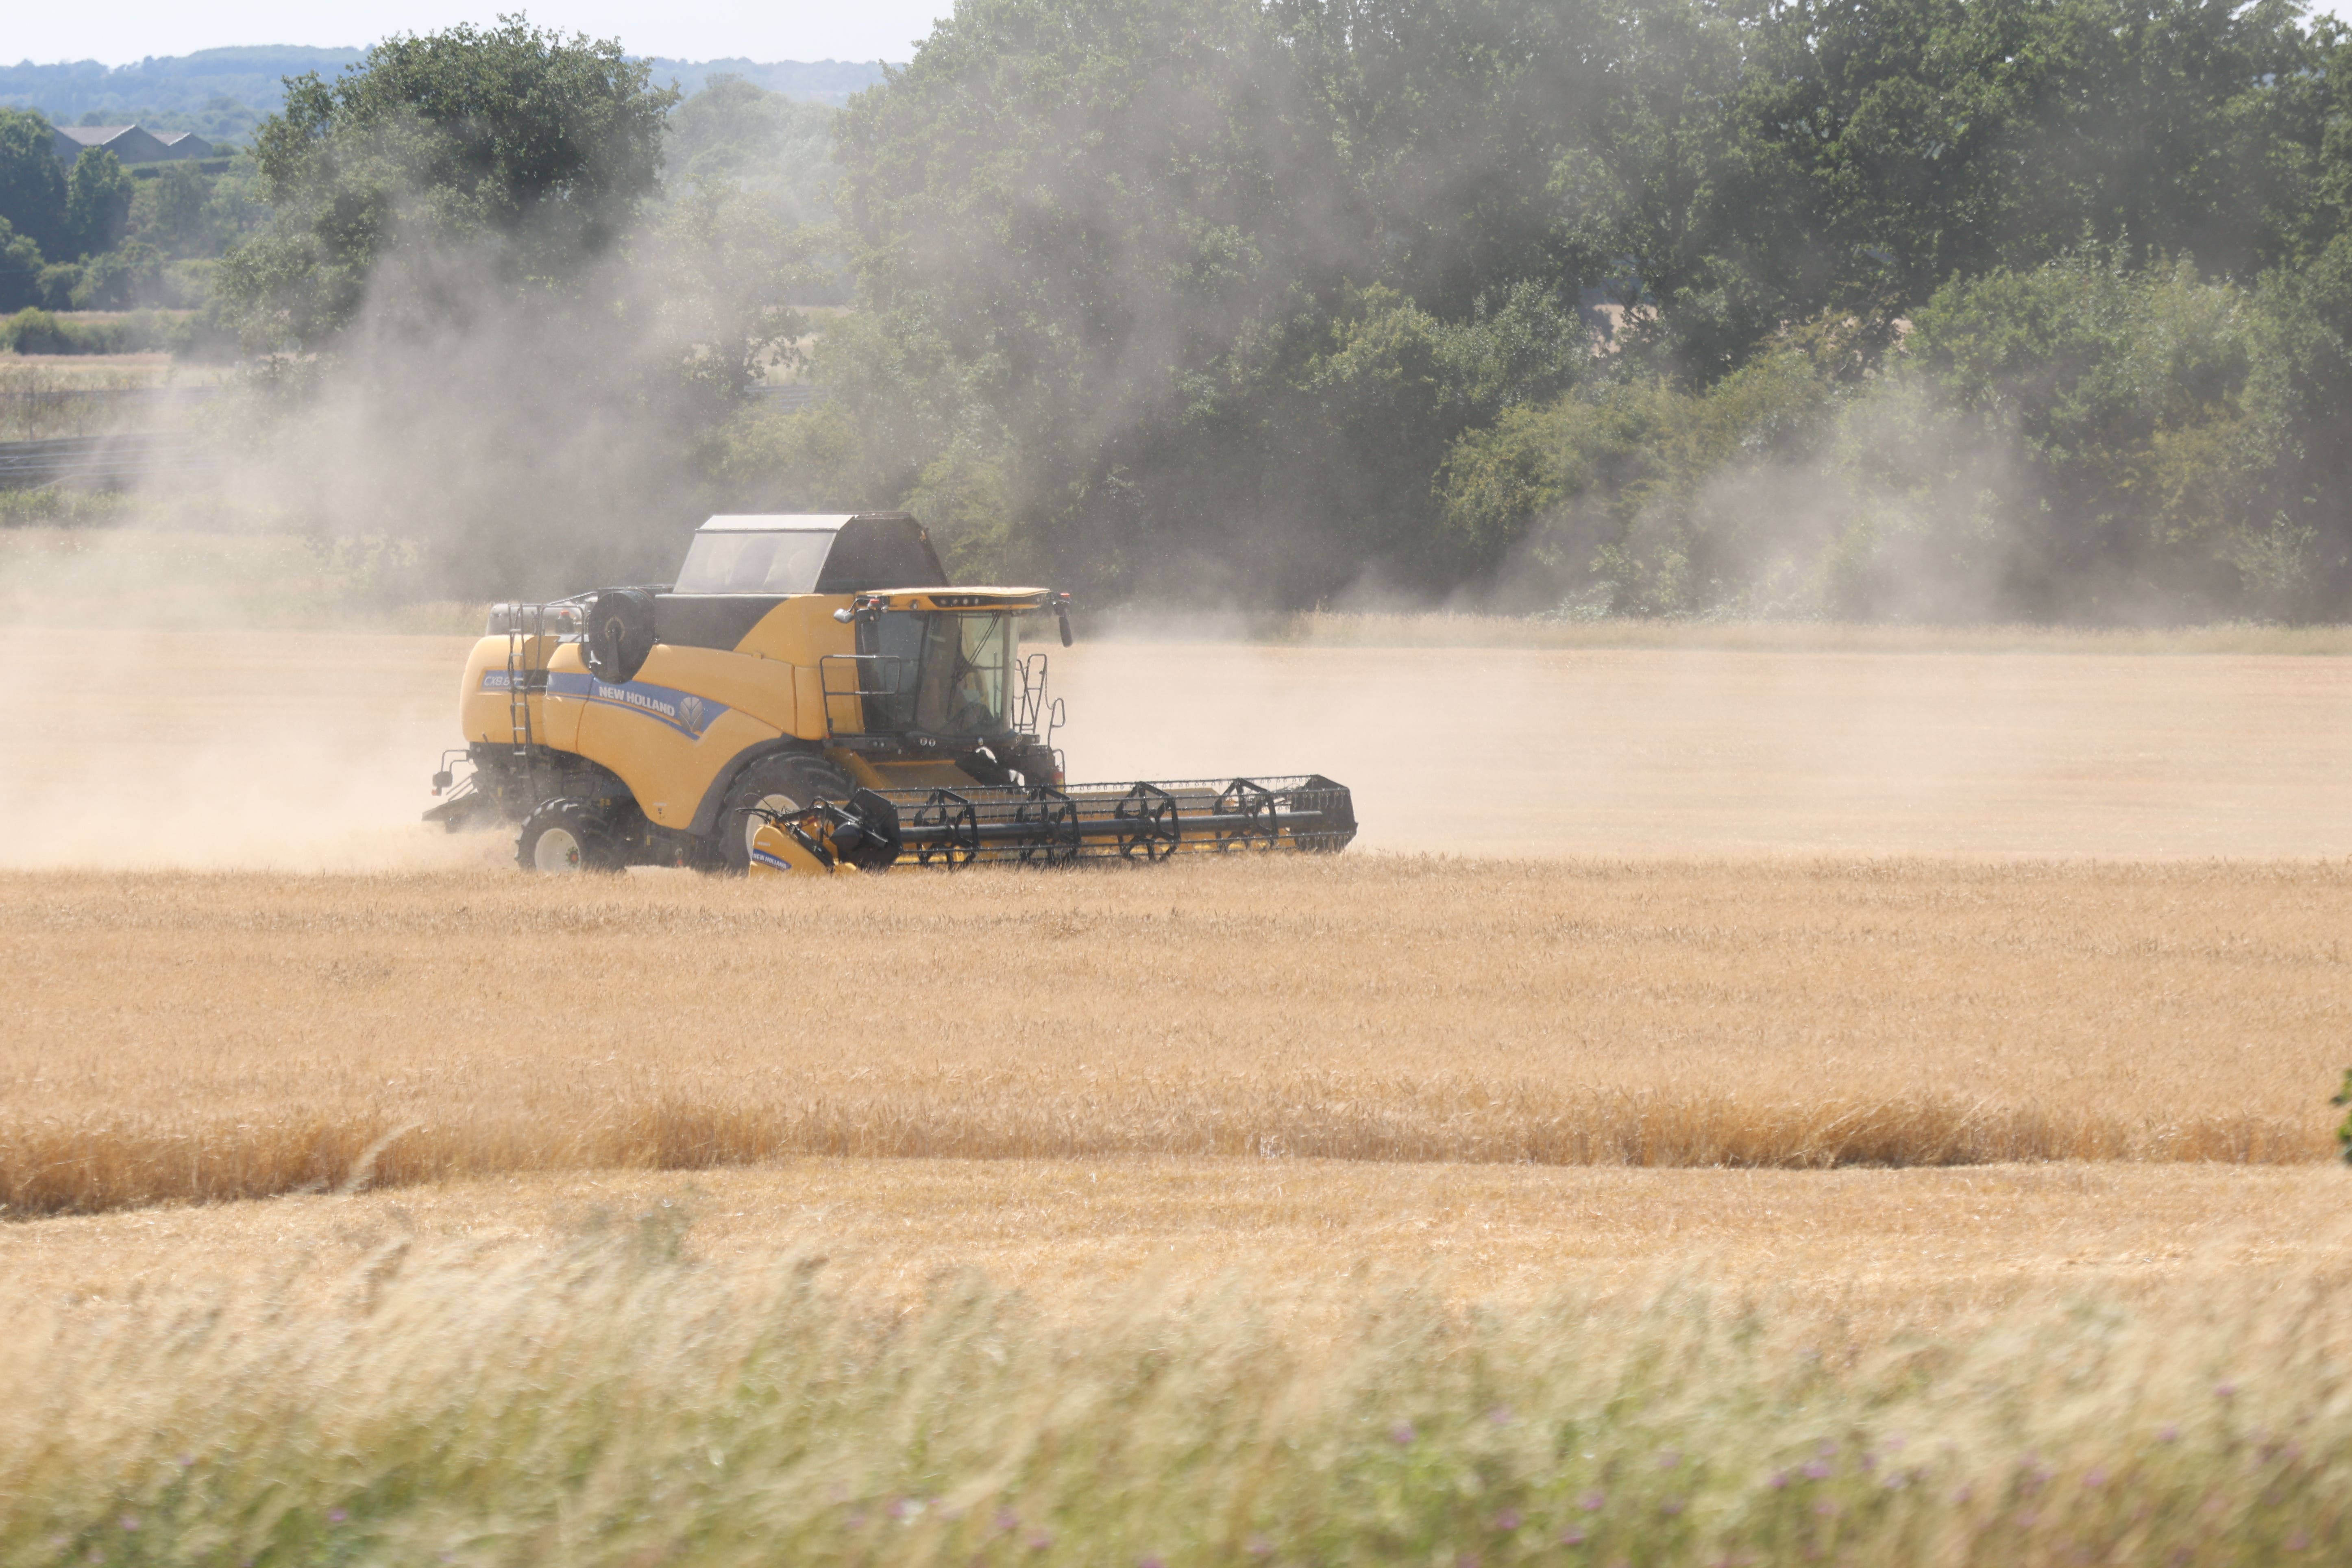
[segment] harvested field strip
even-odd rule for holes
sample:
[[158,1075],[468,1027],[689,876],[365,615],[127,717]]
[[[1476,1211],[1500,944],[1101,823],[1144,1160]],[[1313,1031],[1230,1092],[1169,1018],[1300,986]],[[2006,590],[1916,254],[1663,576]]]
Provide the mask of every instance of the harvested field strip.
[[2283,1271],[2352,1285],[2352,1224],[2337,1168],[2080,1162],[1920,1170],[1759,1171],[1160,1158],[966,1161],[799,1159],[734,1170],[509,1174],[372,1192],[69,1215],[0,1226],[0,1280],[57,1300],[117,1297],[168,1283],[226,1282],[266,1277],[301,1257],[327,1277],[386,1247],[461,1242],[491,1253],[544,1252],[646,1224],[681,1229],[686,1255],[728,1268],[820,1254],[854,1268],[875,1304],[916,1302],[945,1270],[975,1270],[1058,1309],[1091,1310],[1106,1290],[1142,1280],[1190,1289],[1240,1276],[1265,1306],[1359,1298],[1369,1278],[1407,1282],[1453,1301],[1538,1305],[1567,1283],[1621,1300],[1696,1274],[1738,1281],[1838,1319],[1842,1333],[1878,1346],[1908,1331],[1940,1331],[2093,1288],[2116,1301],[2159,1300]]
[[353,878],[37,875],[0,878],[0,979],[14,1010],[0,1052],[0,1200],[16,1215],[506,1172],[711,1167],[799,1155],[1054,1157],[1153,1154],[1803,1167],[2068,1159],[2300,1162],[2331,1154],[2329,1094],[2352,1047],[2352,869],[2340,866],[1976,866],[1910,863],[1517,865],[1353,855],[1338,859],[748,884],[656,874],[557,885],[509,874]]

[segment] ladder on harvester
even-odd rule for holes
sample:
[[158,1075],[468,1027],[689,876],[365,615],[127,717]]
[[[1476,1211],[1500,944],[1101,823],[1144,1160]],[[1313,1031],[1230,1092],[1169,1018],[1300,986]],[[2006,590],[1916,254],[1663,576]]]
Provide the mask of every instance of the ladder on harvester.
[[540,797],[537,775],[537,751],[530,696],[534,689],[544,689],[546,676],[546,605],[513,604],[507,606],[507,678],[514,774],[522,784],[530,804],[535,805]]

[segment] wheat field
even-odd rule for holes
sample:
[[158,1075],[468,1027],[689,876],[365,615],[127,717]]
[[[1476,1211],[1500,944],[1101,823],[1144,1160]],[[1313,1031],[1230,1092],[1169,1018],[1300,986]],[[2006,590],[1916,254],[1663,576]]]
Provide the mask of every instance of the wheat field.
[[[667,872],[550,883],[512,871],[505,841],[417,828],[460,640],[331,633],[0,632],[0,1568],[831,1564],[1175,1568],[1197,1565],[2264,1564],[2341,1560],[2352,1542],[2352,1229],[2326,1099],[2352,1057],[2352,674],[2330,637],[2241,628],[2188,640],[1715,632],[1547,634],[1524,647],[1328,645],[1492,640],[1490,628],[1323,618],[1279,647],[1107,644],[1056,657],[1078,772],[1101,777],[1319,768],[1355,785],[1367,832],[1342,858],[737,883]],[[202,570],[147,563],[135,603],[203,613]],[[101,549],[25,589],[51,606],[121,574]]]
[[1933,862],[1493,863],[1354,854],[1039,874],[1007,870],[741,883],[667,872],[556,884],[504,872],[359,877],[19,874],[0,878],[0,975],[13,1015],[0,1054],[0,1198],[17,1215],[516,1172],[718,1167],[800,1155],[1014,1158],[1151,1155],[1765,1167],[2082,1160],[2312,1163],[2332,1151],[2327,1106],[2352,1025],[2352,867],[1958,865]]

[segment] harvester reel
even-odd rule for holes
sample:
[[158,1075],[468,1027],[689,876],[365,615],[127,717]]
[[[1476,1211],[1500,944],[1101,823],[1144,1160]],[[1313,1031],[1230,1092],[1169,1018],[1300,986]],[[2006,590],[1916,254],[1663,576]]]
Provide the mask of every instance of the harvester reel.
[[979,854],[980,842],[977,828],[977,813],[971,801],[962,795],[943,788],[933,790],[908,825],[918,833],[918,864],[928,868],[936,858],[950,869],[971,863]]
[[1150,783],[1136,783],[1114,811],[1114,817],[1120,825],[1118,846],[1122,858],[1133,859],[1139,851],[1148,861],[1160,861],[1177,852],[1182,835],[1176,801],[1168,791]]
[[1032,830],[1032,836],[1023,837],[1018,852],[1019,863],[1049,866],[1067,865],[1078,858],[1083,843],[1076,803],[1065,790],[1042,784],[1031,791],[1028,799],[1016,808],[1013,820],[1018,825]]
[[1221,853],[1234,849],[1273,851],[1280,845],[1280,819],[1276,795],[1265,786],[1248,779],[1236,779],[1218,796],[1213,814],[1220,818],[1240,817],[1238,826],[1218,829],[1215,837],[1216,847]]

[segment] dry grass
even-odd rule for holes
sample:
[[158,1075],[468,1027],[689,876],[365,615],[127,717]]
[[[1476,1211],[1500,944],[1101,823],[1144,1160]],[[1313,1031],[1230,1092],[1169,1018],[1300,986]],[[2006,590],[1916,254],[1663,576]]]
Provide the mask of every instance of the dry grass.
[[1801,1284],[1721,1268],[1596,1291],[1571,1268],[1540,1295],[1464,1306],[1407,1279],[1366,1270],[1300,1293],[1246,1272],[1187,1283],[1144,1278],[1051,1303],[948,1270],[915,1292],[787,1244],[732,1262],[699,1257],[694,1233],[660,1208],[536,1247],[410,1233],[306,1256],[299,1209],[278,1252],[244,1279],[128,1281],[79,1300],[0,1277],[0,1564],[1603,1564],[1834,1562],[1878,1568],[2340,1562],[2352,1543],[2352,1330],[2339,1244],[2322,1268],[2253,1264],[2149,1290],[2044,1289],[1999,1310],[1885,1333]]
[[1823,1166],[2067,1159],[2311,1163],[2331,1152],[2326,1097],[2344,1064],[2352,868],[2334,866],[1967,867],[1931,863],[1507,865],[1354,856],[1046,875],[1010,872],[743,884],[668,873],[556,885],[504,873],[369,878],[20,875],[0,879],[0,975],[14,1012],[0,1059],[0,1195],[17,1215],[497,1172],[710,1168],[798,1155],[1021,1158],[1150,1154],[1653,1165]]

